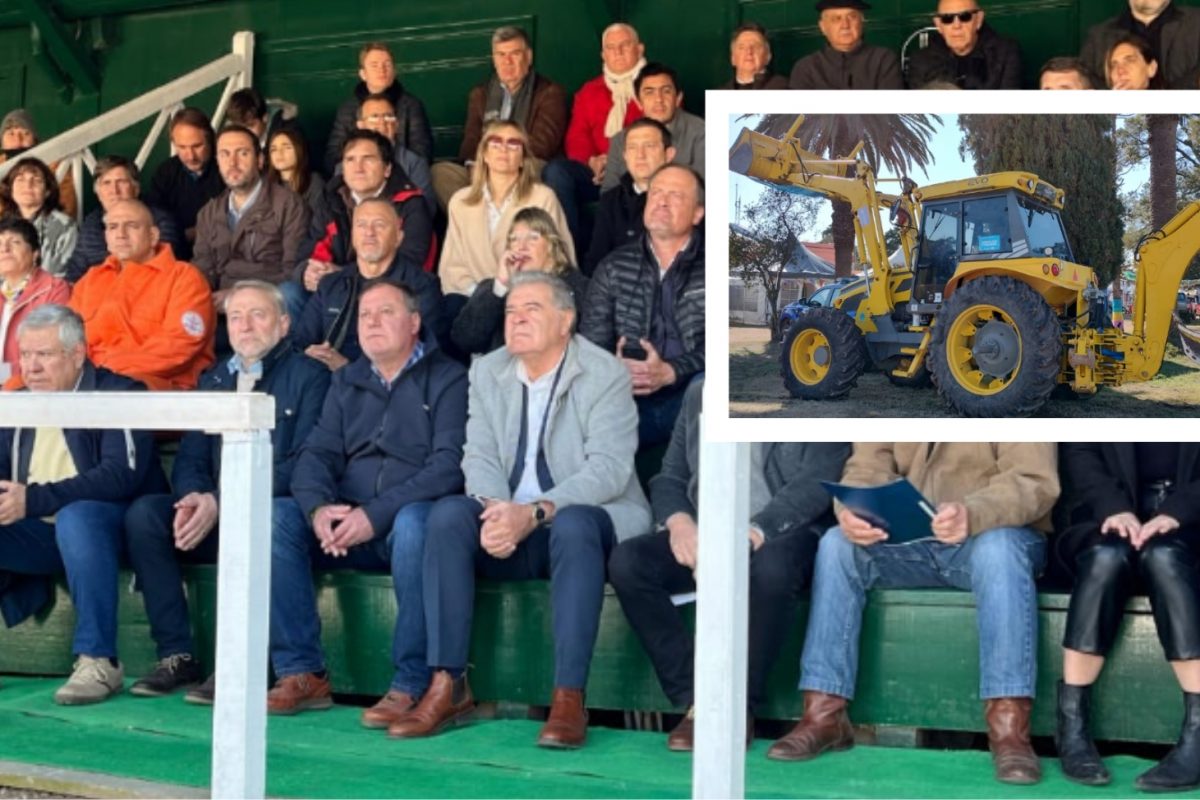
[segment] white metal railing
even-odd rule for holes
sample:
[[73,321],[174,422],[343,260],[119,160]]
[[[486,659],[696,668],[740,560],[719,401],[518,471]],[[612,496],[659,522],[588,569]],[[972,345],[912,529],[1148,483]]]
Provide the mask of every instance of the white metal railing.
[[[747,651],[749,570],[749,518],[750,444],[714,442],[702,437],[700,456],[698,524],[700,529],[699,538],[694,682],[695,730],[692,797],[697,798],[744,798],[745,732],[747,721]],[[718,407],[720,398],[705,397],[705,407]]]
[[[38,158],[48,164],[57,162],[56,174],[60,182],[69,170],[78,196],[77,217],[82,220],[84,204],[82,193],[84,167],[92,175],[97,160],[91,149],[94,144],[131,127],[152,116],[156,118],[135,159],[136,164],[142,169],[173,114],[183,107],[185,100],[223,81],[225,86],[212,117],[213,127],[220,128],[231,94],[252,84],[254,39],[253,31],[241,31],[234,34],[230,53],[98,116],[34,147],[26,155]],[[14,166],[14,160],[0,164],[0,179]]]
[[34,393],[16,392],[0,397],[0,428],[63,425],[67,420],[72,428],[164,430],[203,430],[222,435],[220,498],[216,657],[216,699],[213,718],[211,791],[214,798],[264,798],[266,761],[266,710],[272,478],[272,448],[268,431],[274,427],[274,398],[262,393],[153,392]]

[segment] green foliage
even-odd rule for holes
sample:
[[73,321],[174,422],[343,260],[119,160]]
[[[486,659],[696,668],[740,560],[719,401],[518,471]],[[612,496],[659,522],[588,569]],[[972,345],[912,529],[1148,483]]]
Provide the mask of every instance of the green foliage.
[[803,232],[813,225],[821,200],[769,189],[765,189],[743,212],[742,225],[751,235],[731,234],[729,244],[730,272],[741,277],[748,286],[762,285],[767,293],[770,317],[768,321],[771,330],[777,329],[778,301],[783,266],[793,254]]
[[1093,267],[1101,284],[1112,282],[1123,262],[1122,239],[1124,231],[1123,212],[1117,189],[1117,144],[1115,134],[1115,117],[1096,115],[990,115],[960,115],[959,126],[964,133],[962,152],[973,156],[975,169],[979,174],[1012,170],[1030,171],[1066,192],[1063,220],[1077,261]]

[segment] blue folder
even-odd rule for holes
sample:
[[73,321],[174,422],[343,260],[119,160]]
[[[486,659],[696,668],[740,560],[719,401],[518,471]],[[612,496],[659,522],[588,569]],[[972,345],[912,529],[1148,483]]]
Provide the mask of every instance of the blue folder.
[[929,523],[936,512],[934,506],[905,478],[899,478],[889,483],[872,487],[860,487],[825,481],[821,483],[830,494],[855,514],[888,533],[888,540],[883,544],[900,544],[934,536]]

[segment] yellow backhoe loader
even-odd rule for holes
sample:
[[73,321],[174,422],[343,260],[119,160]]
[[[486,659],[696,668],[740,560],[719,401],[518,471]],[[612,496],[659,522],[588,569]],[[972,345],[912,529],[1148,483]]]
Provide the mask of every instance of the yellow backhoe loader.
[[[895,194],[880,191],[874,170],[861,157],[862,143],[844,158],[825,158],[803,149],[795,138],[802,116],[780,140],[745,129],[730,149],[730,169],[782,191],[814,193],[851,204],[863,278],[842,291],[832,307],[813,309],[800,316],[785,337],[780,363],[785,385],[794,396],[807,399],[838,398],[848,393],[869,363],[884,371],[895,384],[917,385],[931,378],[944,400],[959,415],[989,417],[1023,416],[1036,412],[1059,386],[1081,396],[1095,393],[1098,387],[1152,379],[1161,366],[1181,276],[1200,248],[1200,201],[1188,205],[1164,226],[1145,237],[1136,250],[1137,275],[1131,334],[1111,327],[1104,296],[1091,268],[1074,262],[1061,219],[1065,193],[1028,172],[1002,172],[920,187],[907,178],[897,179]],[[900,260],[890,264],[885,245],[882,215],[886,210],[901,236]]]

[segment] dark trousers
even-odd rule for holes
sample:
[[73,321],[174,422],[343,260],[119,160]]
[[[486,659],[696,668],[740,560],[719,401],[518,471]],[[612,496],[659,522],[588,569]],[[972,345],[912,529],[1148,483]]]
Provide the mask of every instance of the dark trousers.
[[652,394],[643,396],[635,396],[639,419],[639,448],[645,448],[668,442],[672,434],[689,382],[678,386],[666,387]]
[[555,194],[561,206],[573,240],[576,253],[579,259],[587,252],[591,237],[591,230],[581,222],[581,210],[584,206],[598,201],[600,194],[600,187],[593,182],[591,169],[584,164],[569,158],[556,158],[547,163],[543,169],[541,179]]
[[1066,648],[1090,654],[1105,655],[1111,650],[1128,598],[1139,588],[1144,590],[1150,602],[1158,635],[1167,659],[1173,661],[1200,658],[1200,532],[1192,529],[1183,529],[1153,537],[1138,551],[1125,539],[1115,534],[1103,535],[1098,531],[1081,538],[1073,559],[1065,559],[1074,569],[1075,583],[1072,591],[1063,643]]
[[209,564],[216,563],[218,552],[218,533],[214,529],[191,551],[178,550],[175,545],[173,527],[175,513],[173,496],[164,494],[142,496],[131,504],[125,514],[125,537],[127,552],[141,590],[152,637],[156,644],[157,655],[161,659],[178,654],[195,654],[180,563]]
[[476,575],[500,581],[550,578],[552,619],[555,648],[555,687],[584,689],[598,630],[604,590],[606,560],[615,543],[614,527],[606,511],[596,506],[572,506],[558,510],[551,525],[538,527],[517,548],[511,557],[497,560],[480,547],[482,505],[470,497],[456,496],[438,500],[429,514],[428,528],[435,533],[426,541],[423,576],[429,666],[459,672],[467,667],[473,614]]
[[[694,700],[694,638],[669,596],[696,589],[692,571],[674,560],[666,530],[629,539],[614,550],[609,563],[610,578],[627,618],[650,657],[665,695],[679,708],[690,706]],[[750,590],[748,699],[751,709],[761,704],[766,692],[767,677],[794,622],[798,598],[809,587],[820,528],[811,528],[769,539],[750,559]]]

